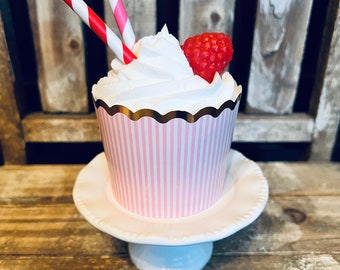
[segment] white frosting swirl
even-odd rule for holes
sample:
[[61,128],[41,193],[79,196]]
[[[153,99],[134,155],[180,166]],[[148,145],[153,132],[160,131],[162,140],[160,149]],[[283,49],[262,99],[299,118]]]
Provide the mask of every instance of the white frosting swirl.
[[241,91],[241,87],[237,86],[231,75],[227,72],[222,75],[216,74],[212,83],[210,84],[199,76],[193,74],[192,70],[180,47],[178,40],[168,32],[165,25],[161,31],[157,35],[144,37],[135,45],[134,50],[137,58],[127,65],[122,64],[117,58],[111,62],[112,70],[93,87],[92,92],[95,100],[101,99],[110,107],[114,105],[122,105],[128,108],[133,112],[143,109],[152,109],[164,115],[170,111],[180,110],[189,112],[193,114],[205,107],[214,107],[217,109],[227,100],[235,100]]

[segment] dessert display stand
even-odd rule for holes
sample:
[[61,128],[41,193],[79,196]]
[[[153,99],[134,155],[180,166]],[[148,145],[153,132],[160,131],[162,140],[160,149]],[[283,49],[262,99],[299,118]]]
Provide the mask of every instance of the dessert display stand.
[[108,181],[106,175],[106,160],[103,152],[98,155],[80,171],[75,183],[73,191],[73,196],[76,207],[88,222],[100,230],[128,243],[129,253],[132,261],[140,269],[201,269],[209,260],[212,254],[214,241],[227,237],[250,224],[260,215],[264,208],[268,199],[268,184],[258,165],[235,150],[230,150],[229,157],[229,167],[226,173],[227,185],[222,196],[214,205],[198,214],[187,217],[174,219],[164,219],[150,218],[137,215],[128,211],[118,204],[108,190]]

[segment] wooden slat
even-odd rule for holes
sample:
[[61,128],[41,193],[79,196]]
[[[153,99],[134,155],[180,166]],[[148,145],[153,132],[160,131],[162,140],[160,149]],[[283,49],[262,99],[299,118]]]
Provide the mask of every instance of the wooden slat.
[[339,255],[319,254],[288,255],[283,254],[282,255],[268,256],[263,256],[259,255],[255,256],[246,256],[242,255],[234,256],[213,256],[208,265],[203,269],[208,270],[222,269],[225,270],[242,270],[246,269],[259,270],[294,270],[292,269],[306,270],[310,269],[317,270],[339,270],[339,261],[340,257]]
[[[316,254],[304,254],[302,255],[286,255],[264,256],[259,255],[255,256],[244,255],[226,256],[213,256],[207,265],[203,270],[242,270],[246,269],[259,270],[289,270],[293,269],[306,270],[312,269],[315,270],[339,270],[340,255]],[[66,269],[79,270],[84,270],[85,265],[89,269],[131,270],[137,270],[127,255],[118,255],[96,256],[87,257],[85,256],[77,255],[73,257],[64,256],[48,257],[40,257],[38,265],[35,258],[25,256],[5,257],[0,262],[0,266],[3,269],[20,270],[24,269],[37,270]]]
[[38,113],[36,114],[32,114],[26,117],[22,121],[26,142],[97,142],[101,140],[98,123],[97,122],[94,114],[87,114],[83,115],[77,114],[62,115]]
[[181,0],[180,3],[179,31],[179,39],[181,43],[187,38],[193,35],[198,34],[209,31],[210,32],[224,32],[232,36],[233,23],[234,17],[235,0],[216,0],[212,1],[198,0]]
[[0,269],[21,270],[27,269],[32,270],[62,270],[67,269],[78,270],[91,269],[108,270],[106,269],[115,270],[138,270],[126,254],[122,255],[118,254],[114,255],[109,254],[105,255],[82,256],[80,253],[79,255],[67,256],[40,256],[37,264],[37,259],[30,256],[8,256],[0,259]]
[[[310,142],[313,130],[313,120],[308,116],[304,114],[295,114],[288,116],[272,116],[248,115],[240,114],[237,121],[234,134],[234,141],[241,142]],[[23,125],[25,136],[25,141],[30,142],[85,142],[100,141],[99,129],[94,114],[88,115],[60,115],[42,114],[38,113],[29,115],[23,119]]]
[[14,93],[14,77],[6,42],[1,12],[0,14],[0,141],[5,164],[24,164],[26,161],[25,146],[19,113]]
[[[50,196],[57,197],[66,197],[71,198],[72,194],[72,189],[75,180],[79,172],[85,165],[69,165],[65,166],[55,165],[38,165],[32,166],[8,165],[6,166],[0,167],[0,175],[1,183],[3,184],[0,190],[0,204],[13,202],[12,198],[41,198],[48,197],[53,201]],[[39,189],[34,185],[35,181],[39,181]],[[14,181],[19,185],[11,185]],[[34,203],[41,203],[44,201],[37,201]],[[53,177],[51,177],[51,173],[53,170]],[[50,191],[52,187],[53,192]]]
[[[138,0],[125,0],[124,4],[137,40],[145,36],[155,34],[156,30],[156,0],[146,0],[142,1]],[[105,13],[105,21],[112,30],[120,37],[121,37],[116,23],[113,14],[109,1],[104,1]],[[107,56],[109,67],[114,55],[111,50],[107,49]]]
[[[270,193],[272,197],[281,196],[309,196],[326,195],[331,196],[340,194],[340,163],[310,163],[302,162],[296,163],[274,162],[269,162],[267,163],[258,163],[269,182],[270,188]],[[328,179],[325,182],[324,179]]]
[[39,87],[43,111],[48,112],[88,112],[88,107],[87,90],[85,74],[85,63],[83,39],[80,19],[69,9],[63,1],[48,0],[42,1],[32,0],[28,0],[31,21],[38,67]]
[[[323,253],[332,254],[340,251],[340,215],[337,202],[340,201],[340,195],[324,196],[305,196],[301,197],[291,196],[270,198],[265,210],[259,218],[249,226],[227,238],[214,242],[214,253],[221,255],[246,254],[260,254],[264,250],[272,255],[279,254],[291,255],[298,254],[308,254],[318,250]],[[50,201],[43,204],[24,201],[18,205],[16,197],[12,200],[9,206],[1,206],[0,245],[6,249],[2,250],[2,255],[9,255],[14,254],[23,255],[38,254],[43,251],[45,255],[71,255],[81,250],[82,255],[96,255],[126,252],[126,245],[119,240],[102,233],[86,222],[77,211],[70,196],[71,200],[67,203],[61,203]],[[11,237],[11,242],[6,241],[13,229],[16,233],[15,237]],[[68,241],[59,241],[67,235]]]
[[[99,231],[88,223],[84,221],[83,217],[80,215],[71,201],[69,204],[51,205],[46,205],[31,207],[20,207],[20,206],[8,208],[3,207],[1,210],[2,214],[0,229],[1,233],[0,238],[0,245],[5,248],[0,255],[9,255],[13,254],[22,255],[38,254],[43,252],[44,255],[54,256],[57,255],[64,255],[72,256],[73,253],[77,254],[77,249],[83,256],[102,255],[110,255],[110,254],[126,252],[126,244],[121,241]],[[16,231],[16,237],[13,237],[10,244],[5,242],[12,231]],[[19,218],[11,218],[18,214]],[[67,234],[67,240],[62,240]],[[32,214],[32,218],[27,217]],[[45,246],[44,250],[40,249]],[[24,211],[27,211],[26,216]]]
[[308,25],[312,3],[312,0],[301,1],[297,0],[285,1],[273,1],[265,0],[258,2],[256,23],[254,35],[254,40],[247,98],[247,112],[254,112],[285,113],[291,113],[296,94],[297,86],[301,67],[300,67],[303,54]]
[[338,210],[338,206],[336,202],[340,200],[340,195],[335,196],[308,196],[298,197],[292,196],[271,198],[268,203],[265,210],[259,218],[249,226],[229,237],[216,242],[214,247],[217,254],[225,255],[242,254],[260,254],[264,251],[268,254],[283,254],[287,255],[306,254],[310,254],[318,251],[322,254],[337,254],[340,250],[340,236],[339,232],[340,226],[340,214]]
[[[315,128],[313,136],[313,141],[310,159],[313,160],[330,160],[332,156],[332,152],[335,142],[337,133],[340,126],[340,80],[340,48],[340,6],[338,1],[333,1],[333,5],[329,7],[337,10],[337,14],[328,55],[321,55],[328,59],[325,71],[319,69],[320,75],[325,75],[323,80],[318,75],[319,82],[322,81],[321,94],[318,102],[318,108],[316,113]],[[320,67],[324,61],[324,59],[320,59]],[[332,9],[330,12],[334,12]]]
[[234,141],[243,142],[310,142],[314,125],[313,119],[309,116],[305,114],[292,114],[283,116],[277,115],[261,115],[239,114],[234,133]]

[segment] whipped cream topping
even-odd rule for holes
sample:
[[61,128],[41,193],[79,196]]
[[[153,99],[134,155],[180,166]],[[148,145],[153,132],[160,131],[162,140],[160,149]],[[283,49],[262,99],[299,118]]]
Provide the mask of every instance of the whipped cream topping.
[[93,86],[92,93],[95,100],[100,99],[104,101],[109,107],[116,105],[122,105],[128,108],[133,112],[143,109],[152,109],[163,115],[171,111],[185,111],[194,114],[204,107],[214,107],[217,109],[227,100],[235,100],[241,92],[241,86],[237,86],[234,80],[230,74],[226,72],[221,76],[216,72],[213,82],[209,83],[202,78],[194,74],[181,48],[177,39],[169,33],[165,25],[162,30],[155,35],[145,37],[137,42],[133,50],[137,58],[127,65],[121,63],[118,59],[114,59],[111,64],[112,68],[107,77],[102,78]]

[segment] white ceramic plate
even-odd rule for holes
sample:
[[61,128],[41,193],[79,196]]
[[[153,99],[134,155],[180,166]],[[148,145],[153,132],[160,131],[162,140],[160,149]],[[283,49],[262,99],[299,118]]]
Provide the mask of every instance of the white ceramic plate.
[[75,183],[73,193],[74,202],[79,211],[87,221],[100,230],[122,240],[133,243],[174,246],[179,245],[186,245],[218,240],[229,236],[253,222],[262,212],[268,200],[268,183],[258,165],[235,150],[231,150],[229,155],[230,165],[227,174],[230,185],[226,189],[223,196],[210,208],[196,215],[177,219],[159,219],[143,217],[130,212],[121,207],[107,191],[106,160],[104,153],[98,155],[80,171]]

